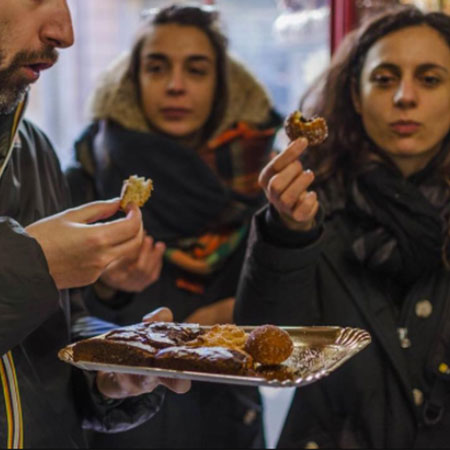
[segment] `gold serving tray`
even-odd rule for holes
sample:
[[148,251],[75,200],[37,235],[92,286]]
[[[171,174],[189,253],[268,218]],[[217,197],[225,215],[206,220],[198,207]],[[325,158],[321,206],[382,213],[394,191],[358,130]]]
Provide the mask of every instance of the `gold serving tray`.
[[[167,378],[186,379],[196,381],[214,382],[238,385],[278,387],[300,387],[310,384],[327,376],[367,346],[371,341],[370,334],[365,330],[354,328],[345,328],[329,326],[315,326],[311,327],[279,327],[289,333],[294,345],[293,354],[282,364],[289,367],[295,371],[294,379],[281,381],[268,379],[261,376],[217,374],[143,367],[130,366],[83,361],[73,362],[72,345],[61,350],[58,355],[60,359],[77,367],[84,370],[118,372],[142,375],[148,375]],[[251,332],[256,327],[241,327],[247,332]],[[211,327],[203,327],[207,329]]]

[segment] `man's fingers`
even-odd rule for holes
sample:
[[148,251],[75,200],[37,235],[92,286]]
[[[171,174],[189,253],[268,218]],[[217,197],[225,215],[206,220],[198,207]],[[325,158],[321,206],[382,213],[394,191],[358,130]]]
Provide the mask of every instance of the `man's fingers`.
[[163,257],[166,247],[164,243],[160,242],[153,244],[153,239],[147,236],[145,239],[145,251],[141,253],[140,258],[137,264],[138,267],[153,273],[157,269],[162,267],[162,263]]
[[175,393],[182,394],[186,393],[191,388],[191,382],[187,380],[172,379],[122,373],[104,372],[99,371],[97,375],[97,386],[100,392],[107,397],[114,399],[122,399],[152,392],[158,385],[163,385]]
[[135,237],[140,233],[142,234],[139,240],[139,245],[141,245],[143,236],[142,214],[140,210],[136,205],[132,205],[124,218],[121,218],[111,222],[98,224],[96,225],[107,243],[109,245],[117,246],[127,242]]
[[260,185],[265,189],[268,184],[270,180],[273,176],[281,171],[294,161],[296,161],[306,148],[307,146],[307,140],[302,138],[293,142],[281,153],[273,159],[270,163],[265,166],[260,175],[259,180]]
[[172,322],[173,320],[173,314],[171,310],[169,308],[165,307],[161,307],[145,315],[142,319],[143,322],[151,322],[155,321]]
[[74,222],[79,223],[87,224],[96,222],[100,220],[106,219],[114,215],[118,210],[120,206],[120,199],[113,199],[106,201],[99,201],[86,204],[73,209],[69,210],[67,215],[69,220]]
[[107,254],[110,261],[113,261],[120,258],[124,261],[128,261],[132,264],[137,260],[142,244],[143,232],[138,229],[138,233],[127,240],[123,242],[116,244],[108,242],[110,248]]
[[160,378],[160,383],[166,387],[170,390],[178,394],[183,394],[189,391],[191,387],[191,381],[187,380],[178,379]]

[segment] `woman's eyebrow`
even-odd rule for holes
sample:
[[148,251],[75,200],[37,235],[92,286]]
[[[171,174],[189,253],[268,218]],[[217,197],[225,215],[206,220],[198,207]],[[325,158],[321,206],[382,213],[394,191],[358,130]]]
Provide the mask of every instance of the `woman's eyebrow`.
[[166,55],[162,53],[149,53],[145,55],[144,58],[148,60],[150,59],[159,60],[166,60],[168,59],[167,55]]
[[439,64],[433,63],[425,63],[419,65],[416,71],[420,72],[424,72],[430,70],[439,70],[444,72],[448,74],[449,72],[450,74],[449,69]]
[[195,54],[191,55],[188,55],[190,56],[186,59],[190,62],[205,62],[213,64],[211,63],[213,62],[212,60],[209,56],[201,54]]
[[399,66],[393,63],[385,62],[383,62],[372,68],[371,73],[372,73],[378,70],[384,70],[382,69],[388,70],[394,73],[399,74],[401,73],[401,70]]
[[[194,55],[190,55],[186,58],[188,62],[205,62],[210,64],[214,64],[212,58],[206,55],[200,54],[192,54]],[[153,53],[151,52],[145,55],[144,54],[144,59],[147,60],[152,60],[167,61],[170,59],[169,56],[163,53],[155,52]]]

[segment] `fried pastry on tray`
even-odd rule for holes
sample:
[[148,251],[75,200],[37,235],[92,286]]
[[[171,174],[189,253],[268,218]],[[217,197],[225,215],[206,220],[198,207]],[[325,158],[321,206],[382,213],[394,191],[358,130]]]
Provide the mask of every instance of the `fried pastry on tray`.
[[[103,335],[78,342],[72,346],[72,357],[74,362],[87,362],[168,369],[234,375],[256,375],[255,369],[262,364],[275,365],[287,358],[292,350],[292,342],[288,334],[276,326],[266,325],[256,328],[248,335],[242,328],[231,324],[214,326],[208,329],[195,324],[164,322],[149,322],[115,329]],[[274,368],[265,370],[260,369],[259,374],[268,378],[274,377]],[[277,374],[284,373],[282,369],[277,369]],[[60,357],[64,359],[62,352]]]
[[170,369],[214,373],[238,375],[245,375],[252,366],[252,357],[243,351],[219,346],[217,347],[200,347],[180,346],[178,347],[171,347],[160,350],[155,356],[155,366]]
[[146,366],[150,367],[154,365],[154,355],[163,348],[181,345],[196,338],[204,332],[198,324],[183,324],[163,322],[151,322],[133,325],[116,329],[102,336],[81,341],[75,344],[73,348],[73,358],[75,362],[84,361],[135,366]]
[[296,375],[295,371],[290,367],[283,365],[279,365],[269,366],[259,365],[255,370],[255,376],[261,376],[269,380],[275,380],[280,381],[291,380],[295,379]]
[[293,350],[293,343],[288,333],[277,326],[271,325],[263,325],[254,329],[249,335],[244,349],[258,362],[264,365],[278,365],[287,359],[291,354]]
[[222,325],[215,325],[209,330],[203,334],[198,336],[194,341],[188,342],[187,346],[198,347],[223,347],[240,350],[244,349],[248,335],[242,328],[232,324],[224,324]]

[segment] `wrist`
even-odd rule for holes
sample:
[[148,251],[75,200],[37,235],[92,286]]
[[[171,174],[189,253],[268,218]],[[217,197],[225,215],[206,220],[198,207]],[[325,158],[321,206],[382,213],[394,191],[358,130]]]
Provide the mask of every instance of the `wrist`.
[[287,215],[283,213],[279,213],[280,218],[284,225],[291,230],[296,231],[309,231],[314,228],[315,224],[315,218],[310,219],[309,221],[299,222],[293,219]]
[[105,283],[99,278],[93,285],[96,295],[102,300],[108,301],[114,298],[117,292],[117,290],[109,286]]

